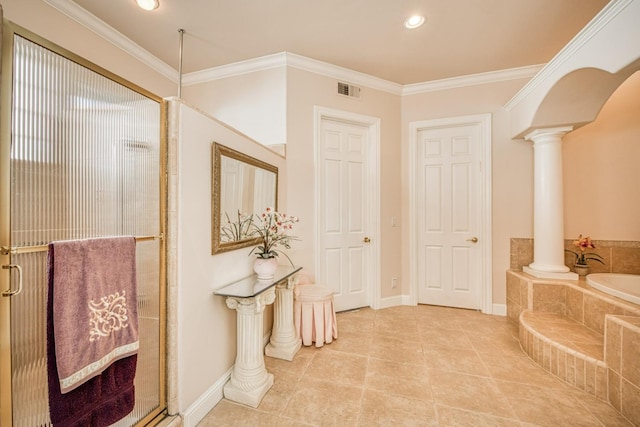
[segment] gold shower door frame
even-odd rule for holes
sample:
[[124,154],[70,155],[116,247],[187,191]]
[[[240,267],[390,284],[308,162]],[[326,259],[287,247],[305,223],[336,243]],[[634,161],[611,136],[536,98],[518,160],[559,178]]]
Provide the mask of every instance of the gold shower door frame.
[[[17,35],[123,86],[159,104],[160,114],[159,120],[160,126],[159,132],[160,138],[159,152],[160,164],[158,168],[159,194],[159,234],[155,236],[143,236],[139,241],[157,240],[159,244],[158,265],[159,332],[159,364],[158,368],[159,406],[134,424],[138,426],[153,424],[165,416],[167,403],[166,382],[166,264],[167,194],[167,104],[159,97],[56,45],[2,18],[2,11],[0,6],[0,17],[2,38],[1,44],[0,127],[0,248],[0,270],[0,292],[16,288],[16,269],[5,267],[11,264],[12,254],[18,253],[12,245],[11,238],[11,158],[13,79],[13,56],[14,36]],[[0,296],[0,425],[13,426],[11,322],[11,296]],[[24,253],[29,252],[29,247],[24,247],[19,253]]]

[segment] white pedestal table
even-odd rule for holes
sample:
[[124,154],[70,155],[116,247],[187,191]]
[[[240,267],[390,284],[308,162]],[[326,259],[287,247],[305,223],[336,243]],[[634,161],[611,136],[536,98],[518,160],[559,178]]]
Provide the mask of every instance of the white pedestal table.
[[255,275],[240,280],[216,290],[214,294],[226,297],[226,307],[237,310],[237,354],[231,377],[223,389],[225,398],[256,408],[273,383],[273,374],[268,373],[265,367],[263,351],[263,313],[266,306],[276,301],[274,308],[274,323],[270,342],[267,348],[267,354],[271,356],[291,360],[301,346],[300,339],[296,337],[293,321],[293,288],[295,281],[294,276],[302,267],[279,266],[272,280],[258,280]]

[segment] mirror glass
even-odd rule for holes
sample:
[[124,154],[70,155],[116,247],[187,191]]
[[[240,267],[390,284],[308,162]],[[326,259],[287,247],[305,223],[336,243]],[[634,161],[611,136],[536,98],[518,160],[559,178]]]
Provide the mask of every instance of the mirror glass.
[[268,206],[277,210],[277,191],[278,171],[276,167],[227,147],[214,142],[213,147],[212,238],[212,253],[214,254],[257,244],[258,239],[251,235],[251,222],[256,214],[261,214]]

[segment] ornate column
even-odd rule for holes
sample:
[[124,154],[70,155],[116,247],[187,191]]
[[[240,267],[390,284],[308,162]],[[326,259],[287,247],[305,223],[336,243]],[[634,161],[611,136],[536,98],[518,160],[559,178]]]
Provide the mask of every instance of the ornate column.
[[274,304],[274,316],[272,332],[269,343],[266,347],[265,352],[267,356],[292,361],[295,355],[301,347],[301,340],[297,335],[295,329],[293,315],[293,289],[297,281],[297,277],[289,277],[286,282],[280,282],[275,286],[276,298]]
[[522,268],[525,272],[537,277],[546,278],[577,279],[577,275],[569,271],[568,267],[564,263],[563,189],[562,164],[562,137],[573,127],[558,127],[556,128],[538,129],[528,134],[524,139],[533,141],[534,153],[534,261],[527,267]]
[[275,296],[274,288],[270,289],[254,297],[243,298],[239,297],[227,297],[226,303],[229,308],[237,310],[237,354],[234,367],[230,379],[224,387],[224,397],[231,400],[256,408],[264,396],[273,384],[274,376],[266,371],[263,353],[263,313],[265,306],[274,302]]

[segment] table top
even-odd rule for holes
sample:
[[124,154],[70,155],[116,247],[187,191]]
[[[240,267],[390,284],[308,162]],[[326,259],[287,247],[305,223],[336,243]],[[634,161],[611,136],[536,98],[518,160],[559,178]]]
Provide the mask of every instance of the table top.
[[215,295],[230,297],[245,298],[249,298],[257,296],[283,280],[287,279],[294,274],[302,269],[302,267],[294,267],[290,265],[279,265],[275,273],[273,279],[263,280],[259,280],[255,274],[224,286],[214,291]]

